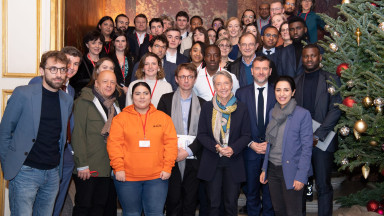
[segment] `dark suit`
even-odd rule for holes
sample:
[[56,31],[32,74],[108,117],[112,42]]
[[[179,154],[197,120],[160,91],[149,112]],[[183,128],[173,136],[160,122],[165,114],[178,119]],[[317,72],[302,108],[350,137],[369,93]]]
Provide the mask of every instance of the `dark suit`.
[[[340,94],[331,95],[327,90],[332,84],[327,83],[327,80],[334,80],[338,86],[342,85],[338,77],[320,69],[319,73],[318,84],[316,88],[315,111],[312,118],[322,125],[313,134],[319,138],[320,142],[324,140],[330,131],[332,131],[340,118],[341,112],[335,104],[338,103],[343,103]],[[331,183],[331,173],[333,158],[333,153],[337,148],[337,136],[336,136],[325,152],[317,148],[313,148],[312,157],[312,163],[314,170],[316,183],[318,190],[318,216],[332,215],[333,203],[333,189]],[[296,85],[296,92],[295,97],[298,105],[302,106],[305,99],[303,96],[305,76],[305,72],[295,79]]]
[[[127,36],[130,48],[131,55],[137,60],[135,61],[140,61],[139,54],[140,50],[140,46],[141,46],[138,41],[138,36],[137,38],[136,32],[133,32],[133,34],[126,34],[129,36]],[[149,42],[150,37],[149,37],[150,35],[146,33],[145,36],[144,40],[142,44]]]
[[[187,63],[190,62],[188,57],[185,56],[179,52],[177,52],[176,61],[176,65],[179,65],[183,63]],[[166,58],[166,56],[163,58],[168,61]]]
[[297,65],[296,61],[296,57],[295,48],[293,44],[287,45],[289,46],[283,47],[280,51],[280,60],[278,60],[279,64],[277,67],[278,71],[278,75],[280,76],[284,75],[289,76],[293,78],[303,73],[304,71],[302,64],[301,57],[299,58],[299,62]]
[[[248,86],[246,74],[243,62],[242,61],[242,57],[238,57],[234,62],[230,63],[228,67],[228,71],[236,75],[237,78],[239,82],[240,87]],[[270,77],[269,78],[269,82],[274,83],[278,76],[277,77],[277,72],[275,64],[272,61],[271,69],[272,67],[272,72]],[[256,56],[262,55],[260,53],[256,53]]]
[[[256,153],[255,151],[250,148],[245,148],[244,152],[243,152],[245,163],[247,177],[246,190],[248,216],[256,215],[260,215],[262,209],[263,209],[262,216],[274,215],[272,204],[270,197],[269,188],[268,184],[264,185],[260,183],[259,179],[265,155]],[[255,94],[255,84],[252,84],[239,89],[236,93],[236,98],[247,105],[251,126],[251,132],[253,142],[261,143],[265,138],[265,133],[261,134],[257,124],[257,118]],[[274,106],[276,102],[274,91],[274,87],[270,84],[268,84],[266,105],[265,125],[265,129],[269,122],[269,112]],[[262,207],[261,209],[260,190],[262,188]]]
[[[221,201],[223,198],[226,215],[237,215],[237,201],[240,189],[240,183],[246,181],[246,175],[242,151],[251,140],[251,134],[248,111],[246,105],[240,102],[237,103],[237,109],[231,113],[230,133],[229,136],[228,146],[231,147],[234,153],[230,158],[221,158],[217,152],[215,147],[217,143],[214,138],[212,128],[212,115],[213,105],[212,101],[208,101],[202,108],[199,121],[199,125],[197,138],[204,147],[198,173],[198,178],[206,181],[208,201],[210,206],[209,215],[219,215],[220,211],[219,209]],[[222,166],[223,160],[229,160],[228,165]]]
[[[199,165],[199,160],[201,156],[202,147],[196,138],[195,140],[189,147],[193,153],[198,159],[186,159],[185,171],[184,172],[183,180],[182,180],[180,171],[177,162],[172,170],[172,174],[169,180],[168,194],[166,203],[167,215],[178,216],[195,215],[196,208],[198,195],[198,190],[200,181],[197,177],[197,173]],[[174,92],[163,94],[159,102],[157,109],[164,112],[171,117],[172,111],[172,104]],[[190,110],[188,120],[188,127],[190,126],[191,118],[191,108]],[[201,106],[206,102],[203,99],[198,97]],[[193,118],[198,118],[198,116],[193,116]]]
[[92,62],[88,59],[87,55],[88,53],[83,55],[82,60],[79,67],[78,71],[75,76],[73,76],[70,80],[70,84],[75,90],[75,98],[76,98],[80,95],[81,89],[87,85],[90,82],[92,75],[94,67]]
[[[175,91],[176,90],[178,86],[175,80],[175,72],[177,68],[177,65],[166,60],[164,56],[163,63],[163,67],[165,74],[165,78],[167,82],[171,84],[173,91]],[[138,68],[139,62],[138,62],[134,65],[131,80],[131,82],[135,81],[137,79],[135,75]]]

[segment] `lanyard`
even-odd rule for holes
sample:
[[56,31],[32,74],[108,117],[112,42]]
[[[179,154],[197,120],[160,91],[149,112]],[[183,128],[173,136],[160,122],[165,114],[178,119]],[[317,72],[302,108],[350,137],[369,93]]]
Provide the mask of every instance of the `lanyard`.
[[93,66],[94,67],[95,67],[95,63],[94,62],[91,58],[89,52],[87,55],[88,58],[91,62]]
[[[305,22],[308,15],[311,11],[307,12],[309,13],[306,13],[304,20]],[[299,16],[301,17],[302,12],[301,14],[300,12]]]
[[[125,77],[125,58],[126,58],[124,55],[124,59],[123,64],[120,68],[124,79]],[[120,61],[118,59],[118,61],[120,65]]]
[[108,51],[106,47],[104,47],[104,48],[106,52],[106,54],[109,54],[111,45],[111,42],[107,43],[109,44]]
[[158,80],[156,80],[154,87],[151,94],[151,99],[153,95],[156,87],[157,85]]
[[[206,69],[205,67],[205,71],[207,82],[209,86],[210,90],[212,94],[213,97],[215,93],[215,91],[212,91],[212,87],[211,86],[208,78],[208,74]],[[221,67],[219,67],[219,71],[221,71]]]
[[148,113],[150,108],[148,108],[148,109],[145,116],[145,121],[144,124],[140,115],[139,113],[139,116],[142,124],[144,136],[144,140],[145,138],[145,130],[146,124]]

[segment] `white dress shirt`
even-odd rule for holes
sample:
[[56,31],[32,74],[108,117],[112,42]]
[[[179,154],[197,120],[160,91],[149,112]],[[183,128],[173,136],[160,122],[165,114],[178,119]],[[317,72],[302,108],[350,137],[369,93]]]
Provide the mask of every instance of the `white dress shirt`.
[[262,92],[264,100],[264,123],[265,125],[266,115],[267,115],[266,110],[267,106],[268,92],[268,82],[262,86],[260,86],[255,82],[254,81],[255,91],[255,101],[256,115],[257,117],[258,109],[258,100],[259,92],[258,88],[264,88],[263,92]]

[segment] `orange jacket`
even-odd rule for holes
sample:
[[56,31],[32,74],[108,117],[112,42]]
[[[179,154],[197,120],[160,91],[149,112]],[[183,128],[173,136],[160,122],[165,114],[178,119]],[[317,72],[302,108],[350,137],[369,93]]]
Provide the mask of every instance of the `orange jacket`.
[[160,178],[161,170],[170,173],[177,157],[178,151],[176,131],[171,118],[163,112],[159,111],[150,103],[145,129],[146,140],[150,140],[150,147],[139,147],[139,141],[144,139],[143,125],[145,122],[145,114],[141,115],[135,110],[133,104],[127,107],[113,119],[107,143],[107,149],[110,160],[110,164],[114,171],[125,171],[126,181],[142,181]]

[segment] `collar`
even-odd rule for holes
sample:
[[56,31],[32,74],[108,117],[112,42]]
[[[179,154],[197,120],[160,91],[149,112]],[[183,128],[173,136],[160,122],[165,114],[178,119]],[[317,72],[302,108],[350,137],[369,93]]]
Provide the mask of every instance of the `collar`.
[[255,53],[252,59],[250,64],[248,64],[244,61],[243,57],[241,58],[244,65],[247,65],[245,66],[250,67],[251,66],[253,62],[256,57],[256,55]]
[[191,101],[192,97],[192,91],[190,95],[188,98],[184,99],[181,97],[180,98],[182,102],[186,102]]
[[265,87],[263,88],[268,89],[268,82],[266,82],[263,86],[259,86],[254,80],[255,92],[258,88],[262,88]]
[[[274,54],[275,52],[275,47],[272,48],[268,50],[271,51],[271,54]],[[267,51],[266,53],[267,49],[263,47],[263,48],[262,52],[266,55],[267,55]]]

